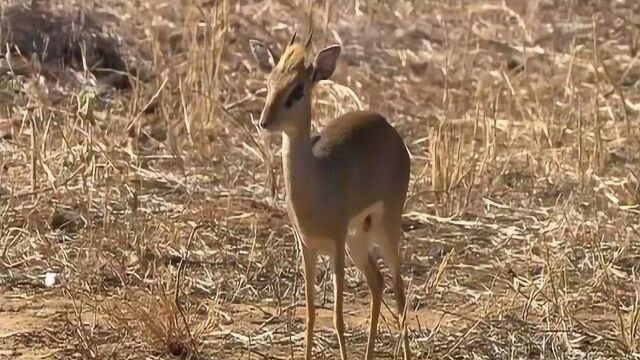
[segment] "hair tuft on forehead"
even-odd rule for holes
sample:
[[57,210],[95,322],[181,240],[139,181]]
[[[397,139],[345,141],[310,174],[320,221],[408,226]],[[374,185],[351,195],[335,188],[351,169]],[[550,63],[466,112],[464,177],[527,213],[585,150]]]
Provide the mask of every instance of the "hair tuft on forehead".
[[301,64],[304,64],[305,58],[305,48],[298,44],[292,44],[287,47],[284,51],[276,67],[277,71],[281,73],[285,73],[291,71]]

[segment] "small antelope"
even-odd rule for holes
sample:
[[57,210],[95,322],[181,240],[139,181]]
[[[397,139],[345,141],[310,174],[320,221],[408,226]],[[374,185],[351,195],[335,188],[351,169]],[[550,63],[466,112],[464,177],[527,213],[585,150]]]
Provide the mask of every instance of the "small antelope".
[[[371,295],[369,336],[366,351],[366,359],[372,359],[384,284],[383,279],[372,253],[374,245],[378,247],[391,272],[401,327],[404,335],[405,297],[400,271],[401,261],[398,248],[402,237],[401,221],[410,175],[410,157],[402,138],[382,115],[369,111],[360,111],[348,113],[330,122],[319,136],[310,136],[312,88],[321,80],[328,79],[334,72],[342,47],[335,45],[321,50],[310,65],[305,64],[305,56],[311,42],[311,30],[305,46],[296,43],[294,34],[280,58],[267,45],[257,40],[250,40],[251,49],[260,69],[268,73],[266,99],[259,122],[261,128],[282,134],[282,154],[288,214],[299,236],[304,266],[307,320],[306,325],[306,360],[312,358],[314,324],[315,320],[315,281],[318,255],[329,255],[332,261],[334,288],[334,322],[342,360],[347,358],[344,335],[343,302],[345,251],[345,245],[355,265],[364,273]],[[407,336],[403,335],[404,357],[410,360],[410,354]]]

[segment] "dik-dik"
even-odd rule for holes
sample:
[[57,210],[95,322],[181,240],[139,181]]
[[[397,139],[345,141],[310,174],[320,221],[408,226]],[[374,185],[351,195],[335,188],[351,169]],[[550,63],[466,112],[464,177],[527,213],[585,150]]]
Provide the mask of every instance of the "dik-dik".
[[[369,336],[366,351],[366,359],[372,359],[384,284],[382,275],[373,256],[373,247],[377,246],[391,272],[400,322],[404,333],[405,297],[400,269],[399,243],[402,237],[401,220],[410,177],[410,156],[401,136],[382,115],[371,111],[359,111],[348,113],[331,121],[318,136],[310,136],[312,91],[317,82],[330,78],[335,69],[342,47],[335,45],[321,50],[310,64],[305,63],[311,39],[311,31],[304,47],[295,42],[295,33],[280,57],[265,44],[257,40],[250,40],[251,49],[260,69],[268,73],[266,98],[259,122],[261,128],[282,134],[282,154],[288,215],[300,237],[304,267],[307,317],[306,328],[306,359],[312,359],[315,313],[314,294],[318,254],[329,255],[332,261],[334,288],[334,323],[342,359],[347,358],[344,334],[343,303],[345,247],[355,264],[364,274],[371,296]],[[409,360],[410,354],[407,337],[403,336],[404,357]]]

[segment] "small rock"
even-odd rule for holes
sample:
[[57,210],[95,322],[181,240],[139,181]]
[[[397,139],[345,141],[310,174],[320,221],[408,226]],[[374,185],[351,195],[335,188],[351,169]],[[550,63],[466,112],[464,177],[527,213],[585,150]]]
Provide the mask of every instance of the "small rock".
[[0,141],[12,140],[13,138],[13,136],[10,130],[11,129],[4,129],[0,128]]
[[45,278],[44,283],[46,287],[52,287],[54,284],[55,286],[57,274],[52,272],[48,272],[45,274]]
[[631,161],[631,157],[627,151],[624,147],[615,147],[617,148],[610,149],[609,152],[609,161],[612,163],[627,163]]
[[86,221],[82,217],[82,216],[75,212],[70,210],[60,209],[56,209],[53,214],[50,220],[49,224],[51,229],[58,230],[62,230],[68,232],[76,232],[80,229],[86,227]]

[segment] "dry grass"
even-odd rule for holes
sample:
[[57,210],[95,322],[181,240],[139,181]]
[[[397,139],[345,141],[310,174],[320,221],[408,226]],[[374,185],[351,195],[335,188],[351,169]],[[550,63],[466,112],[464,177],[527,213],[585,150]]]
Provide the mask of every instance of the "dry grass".
[[[282,46],[293,28],[305,29],[309,20],[305,6],[313,4],[318,49],[326,43],[341,42],[345,52],[333,82],[321,85],[315,106],[319,129],[327,118],[363,106],[384,112],[404,136],[413,155],[411,192],[407,206],[404,274],[410,286],[409,336],[416,358],[488,358],[595,359],[640,357],[640,135],[640,5],[634,0],[358,1],[267,0],[263,1],[153,1],[47,2],[61,16],[59,25],[73,28],[79,4],[97,25],[86,28],[114,41],[127,66],[129,89],[119,90],[99,74],[110,73],[77,33],[65,41],[82,49],[79,57],[37,58],[3,45],[0,71],[0,355],[15,358],[171,358],[288,359],[302,356],[304,320],[301,271],[292,233],[285,215],[277,138],[261,138],[251,122],[259,114],[264,79],[249,56],[248,39],[255,36]],[[353,358],[362,356],[366,340],[367,290],[361,275],[352,267],[347,269],[348,345]],[[318,358],[335,358],[337,345],[331,325],[331,287],[325,265],[319,273],[319,315],[316,348]],[[388,310],[380,326],[379,358],[397,358],[398,331]],[[44,286],[45,273],[56,273],[54,286]]]

